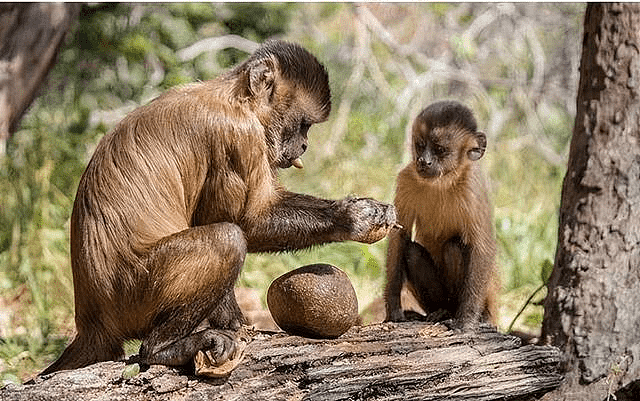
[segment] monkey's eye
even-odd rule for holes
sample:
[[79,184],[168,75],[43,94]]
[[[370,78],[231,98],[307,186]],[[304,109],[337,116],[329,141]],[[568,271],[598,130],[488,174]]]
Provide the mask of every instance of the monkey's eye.
[[312,125],[306,122],[302,122],[300,126],[300,133],[305,136],[307,135],[307,133],[311,126]]
[[433,147],[433,152],[438,156],[444,156],[447,152],[446,148],[440,145],[436,144],[434,144]]

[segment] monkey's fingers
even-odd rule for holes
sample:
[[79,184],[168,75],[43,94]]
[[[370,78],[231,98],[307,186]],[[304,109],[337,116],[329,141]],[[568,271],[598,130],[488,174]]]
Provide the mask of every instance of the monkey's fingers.
[[235,345],[235,349],[229,359],[218,365],[215,357],[210,350],[203,351],[199,351],[194,358],[195,370],[196,375],[218,378],[227,377],[242,361],[247,343],[243,341],[237,341]]
[[369,231],[359,242],[370,244],[374,243],[386,237],[389,233],[392,227],[387,225],[382,225],[374,228]]
[[369,243],[373,243],[384,238],[394,229],[403,229],[404,227],[400,224],[394,221],[394,222],[382,225],[377,227],[368,234],[365,242]]

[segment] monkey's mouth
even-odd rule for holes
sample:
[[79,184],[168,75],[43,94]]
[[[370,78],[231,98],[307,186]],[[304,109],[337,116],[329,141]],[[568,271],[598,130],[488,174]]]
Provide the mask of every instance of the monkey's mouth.
[[300,157],[295,157],[297,158],[289,159],[284,159],[279,163],[279,167],[284,169],[286,168],[295,167],[299,169],[300,169],[304,168],[303,163]]
[[428,179],[438,178],[438,177],[442,176],[442,174],[440,170],[435,168],[423,168],[417,167],[416,170],[418,174],[421,178]]

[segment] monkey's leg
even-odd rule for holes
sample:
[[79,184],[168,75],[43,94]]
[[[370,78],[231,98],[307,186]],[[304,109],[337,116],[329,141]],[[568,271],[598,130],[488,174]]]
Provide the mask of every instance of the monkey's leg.
[[425,312],[432,312],[441,309],[445,309],[449,310],[450,299],[449,294],[443,282],[442,272],[438,267],[427,250],[419,244],[409,240],[405,248],[406,270],[407,280],[411,283],[418,301]]
[[455,305],[453,312],[457,309],[458,303],[458,298],[462,290],[462,287],[467,273],[466,268],[468,266],[469,256],[468,248],[464,245],[459,237],[455,236],[443,244],[442,251],[442,256],[443,272],[442,276],[448,293],[455,297]]
[[[247,246],[242,230],[234,224],[221,223],[207,226],[194,227],[162,239],[150,253],[148,267],[152,277],[152,297],[157,306],[154,312],[151,330],[141,346],[140,353],[143,362],[150,364],[183,365],[189,362],[199,350],[212,350],[218,362],[224,362],[235,350],[235,330],[243,319],[233,295],[233,287],[244,261]],[[223,327],[210,327],[194,333],[196,326],[206,318]],[[216,319],[213,313],[220,308],[226,315]]]
[[463,243],[459,237],[453,237],[443,245],[443,259],[446,267],[447,275],[447,283],[449,283],[449,291],[455,295],[456,302],[453,310],[454,318],[449,324],[450,328],[465,329],[471,329],[475,327],[480,319],[485,306],[483,297],[485,293],[484,284],[482,275],[478,275],[478,256],[474,254],[473,250]]
[[211,327],[234,330],[237,330],[241,328],[242,324],[246,324],[246,318],[244,317],[235,297],[234,289],[231,287],[221,301],[218,306],[208,317],[208,322]]

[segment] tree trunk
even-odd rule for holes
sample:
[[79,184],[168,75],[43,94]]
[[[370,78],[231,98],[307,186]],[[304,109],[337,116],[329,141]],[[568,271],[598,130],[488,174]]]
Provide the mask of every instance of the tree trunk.
[[543,338],[562,350],[568,385],[576,388],[565,393],[574,395],[582,389],[581,395],[564,399],[603,400],[610,393],[640,378],[640,89],[640,4],[611,4],[589,3],[586,10],[580,80],[577,101],[577,113],[570,150],[567,175],[564,180],[560,213],[559,237],[554,269],[550,279],[543,324]]
[[385,323],[353,328],[335,340],[316,340],[279,333],[254,332],[246,348],[243,360],[227,379],[195,378],[188,371],[156,366],[131,378],[122,378],[125,362],[104,362],[73,371],[58,372],[49,377],[36,379],[35,383],[21,387],[10,385],[0,391],[2,401],[60,401],[86,399],[178,401],[183,400],[306,400],[327,401],[334,400],[445,400],[450,401],[529,400],[558,386],[563,378],[558,372],[559,353],[556,347],[531,345],[521,346],[519,338],[498,333],[485,327],[476,332],[464,333],[449,331],[443,325],[420,322]]
[[5,153],[6,142],[17,127],[20,119],[34,98],[37,90],[53,64],[56,55],[66,33],[77,16],[80,8],[80,4],[44,3],[0,3],[0,156]]

